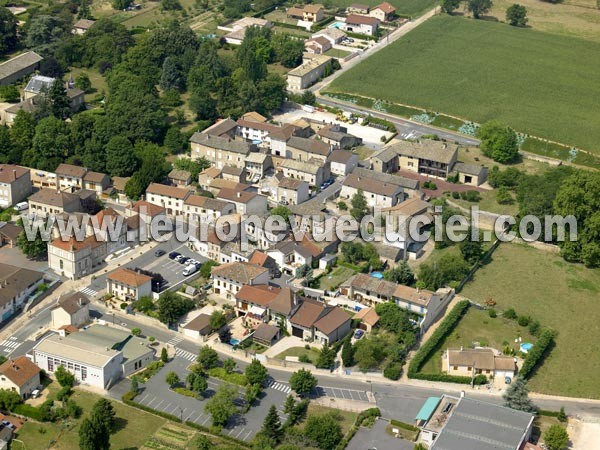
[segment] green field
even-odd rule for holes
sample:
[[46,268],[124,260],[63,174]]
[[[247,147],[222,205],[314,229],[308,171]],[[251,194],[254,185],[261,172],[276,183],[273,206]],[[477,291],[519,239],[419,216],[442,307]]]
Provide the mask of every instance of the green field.
[[443,352],[448,348],[472,347],[476,344],[486,347],[488,346],[498,350],[502,350],[506,344],[518,351],[518,345],[514,343],[514,339],[520,336],[524,342],[534,342],[535,340],[528,332],[527,328],[521,327],[514,321],[507,320],[500,317],[490,318],[488,312],[471,307],[460,321],[455,329],[442,343],[440,347],[440,351],[433,354],[423,367],[421,372],[426,373],[441,373],[441,357]]
[[600,83],[596,80],[600,69],[600,44],[570,37],[550,34],[528,29],[516,29],[505,24],[446,16],[436,16],[405,36],[334,80],[328,90],[353,93],[443,112],[481,123],[491,119],[498,119],[520,131],[600,153],[600,129],[597,125],[600,120]]
[[280,360],[284,360],[288,356],[295,357],[299,357],[303,355],[307,356],[313,364],[315,364],[321,352],[317,349],[312,347],[308,350],[304,347],[291,347],[276,356],[275,358]]
[[335,290],[342,283],[355,274],[355,271],[351,269],[346,267],[341,266],[336,268],[329,274],[325,274],[320,278],[319,289],[330,290]]
[[534,391],[551,394],[600,399],[600,388],[596,380],[600,367],[600,354],[596,348],[600,339],[600,327],[597,320],[600,315],[600,305],[598,301],[600,290],[600,269],[587,269],[580,265],[567,263],[558,255],[519,244],[502,244],[493,254],[491,263],[486,265],[475,274],[474,280],[466,285],[461,294],[480,303],[492,297],[497,303],[497,310],[503,310],[513,306],[517,313],[527,315],[558,331],[555,347],[530,381],[530,386]]

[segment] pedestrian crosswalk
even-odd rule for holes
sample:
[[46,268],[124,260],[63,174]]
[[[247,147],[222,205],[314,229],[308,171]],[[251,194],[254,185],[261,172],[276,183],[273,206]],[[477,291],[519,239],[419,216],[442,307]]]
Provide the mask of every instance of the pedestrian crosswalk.
[[411,139],[415,137],[416,137],[416,135],[414,131],[409,131],[411,132],[405,132],[400,134],[400,137],[403,139]]
[[267,384],[267,388],[269,388],[280,391],[287,394],[291,392],[291,388],[287,385],[283,383],[277,382],[276,381],[271,379]]
[[174,337],[167,342],[167,345],[175,346],[184,340],[184,338],[180,336],[175,336],[177,337]]
[[175,352],[175,355],[187,360],[191,362],[195,362],[196,360],[196,355],[191,352],[177,348]]
[[81,289],[80,292],[90,297],[93,297],[97,295],[98,293],[99,292],[95,290],[88,286],[88,287]]
[[10,337],[2,342],[1,344],[0,342],[0,352],[1,352],[8,355],[9,354],[13,352],[22,342],[15,337]]

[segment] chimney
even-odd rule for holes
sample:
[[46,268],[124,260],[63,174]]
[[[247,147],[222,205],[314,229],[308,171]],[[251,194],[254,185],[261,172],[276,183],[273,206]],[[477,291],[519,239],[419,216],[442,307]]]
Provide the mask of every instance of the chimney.
[[13,181],[16,181],[17,177],[17,173],[16,169],[13,169]]
[[241,192],[237,192],[236,196],[238,197],[236,198],[241,198]]

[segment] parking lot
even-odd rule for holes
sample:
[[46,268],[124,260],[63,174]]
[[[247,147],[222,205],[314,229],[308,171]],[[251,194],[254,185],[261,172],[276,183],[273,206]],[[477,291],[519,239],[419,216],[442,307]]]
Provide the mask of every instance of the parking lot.
[[340,399],[368,402],[369,400],[366,391],[362,391],[356,390],[319,386],[314,390],[316,391],[312,396],[319,397],[325,396]]

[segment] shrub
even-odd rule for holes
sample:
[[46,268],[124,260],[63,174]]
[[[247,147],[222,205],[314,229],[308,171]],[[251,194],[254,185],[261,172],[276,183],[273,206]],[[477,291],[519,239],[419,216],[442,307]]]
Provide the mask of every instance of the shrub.
[[452,192],[452,198],[457,199],[459,199],[460,198],[460,194],[457,192]]
[[545,329],[541,334],[539,338],[529,351],[521,368],[520,372],[520,376],[526,379],[532,372],[535,367],[539,364],[546,353],[551,347],[553,343],[555,335],[555,332],[549,329]]
[[348,210],[348,206],[347,205],[344,201],[339,201],[337,205],[340,210],[344,211]]
[[120,304],[120,308],[124,310],[127,308],[128,304],[125,302],[123,302]]
[[384,369],[383,374],[386,378],[393,380],[397,380],[401,377],[402,373],[402,365],[398,363],[391,363]]
[[510,308],[505,311],[504,312],[503,316],[508,319],[513,320],[517,319],[519,317],[513,308]]
[[530,321],[530,317],[526,316],[519,316],[517,321],[520,326],[525,327],[529,325]]
[[483,385],[488,383],[488,379],[485,375],[481,374],[479,374],[474,377],[473,382],[476,385]]
[[495,310],[494,309],[490,309],[489,311],[488,309],[488,314],[490,318],[496,318],[497,316],[497,314]]
[[464,191],[460,193],[460,196],[463,200],[471,202],[476,202],[480,201],[480,195],[478,191]]
[[415,432],[420,430],[417,427],[410,424],[393,419],[391,419],[390,422],[391,425],[411,431]]
[[[408,378],[428,379],[422,377],[430,374],[420,374],[419,372],[429,357],[438,350],[439,346],[445,337],[451,332],[468,309],[470,305],[469,301],[465,300],[459,302],[450,312],[431,336],[421,347],[410,362],[408,370]],[[470,377],[455,377],[458,378],[466,378],[470,381]],[[429,380],[432,381],[444,381],[442,380]],[[462,381],[455,381],[460,383]]]
[[247,385],[247,380],[245,375],[237,372],[228,373],[224,368],[220,367],[216,367],[208,370],[208,374],[211,376],[236,385],[243,386]]
[[531,320],[529,324],[528,329],[529,333],[534,336],[538,336],[541,329],[540,323],[536,320]]
[[312,362],[310,358],[305,354],[301,354],[298,358],[299,362],[304,363],[312,364]]

